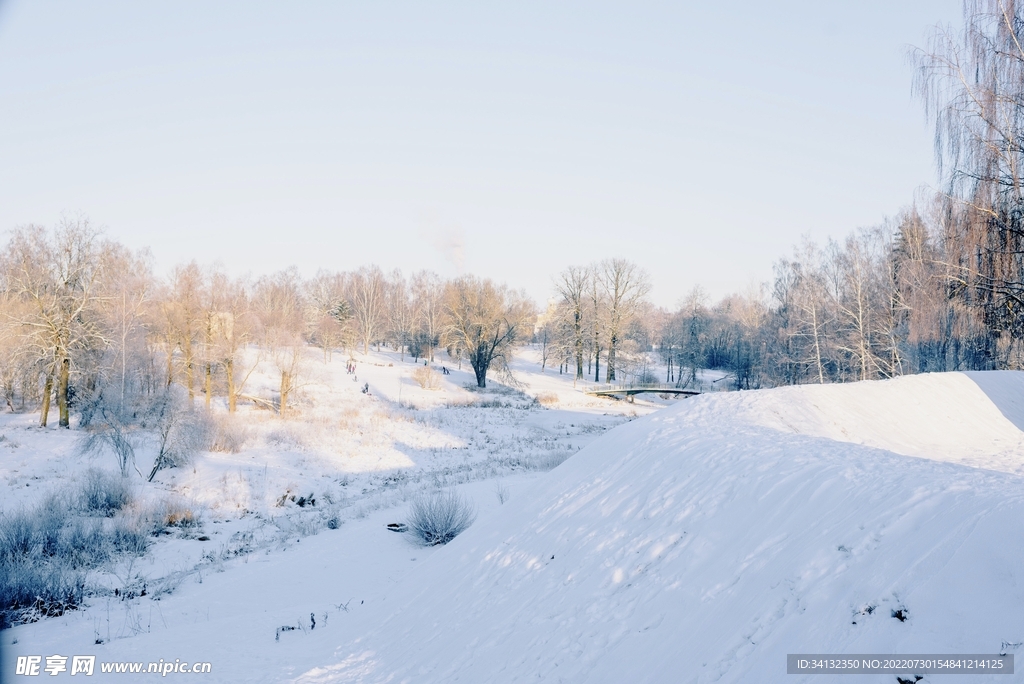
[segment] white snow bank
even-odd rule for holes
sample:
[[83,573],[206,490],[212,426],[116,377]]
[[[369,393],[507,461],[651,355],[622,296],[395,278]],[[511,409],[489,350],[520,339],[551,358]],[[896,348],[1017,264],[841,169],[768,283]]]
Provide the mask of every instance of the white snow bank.
[[902,454],[1024,474],[1024,372],[1002,372],[938,373],[901,377],[893,380],[835,385],[813,385],[782,388],[770,391],[732,394],[693,404],[685,415],[690,422],[717,419],[772,428],[780,431],[866,445]]
[[[553,471],[539,487],[504,506],[502,518],[478,524],[427,560],[387,601],[394,611],[366,636],[343,643],[297,681],[795,682],[824,680],[786,675],[786,653],[996,653],[1024,641],[1024,477],[963,466],[963,462],[1014,471],[1020,461],[1021,374],[931,374],[892,381],[699,397],[612,431]],[[859,676],[858,681],[894,681],[888,676]]]

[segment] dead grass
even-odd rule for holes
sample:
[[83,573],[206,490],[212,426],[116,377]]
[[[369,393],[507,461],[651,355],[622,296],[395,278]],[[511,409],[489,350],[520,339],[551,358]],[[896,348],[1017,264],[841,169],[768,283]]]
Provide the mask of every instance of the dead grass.
[[412,376],[413,378],[421,388],[429,390],[436,390],[440,389],[442,383],[441,376],[437,371],[427,366],[420,366],[413,371]]
[[201,523],[201,516],[194,506],[182,500],[174,499],[166,499],[152,508],[153,522],[157,529],[175,528],[186,529],[199,527]]
[[549,407],[557,406],[559,403],[559,398],[557,394],[553,392],[543,392],[536,395],[537,402],[544,406]]
[[213,438],[210,447],[210,451],[226,453],[239,453],[249,445],[254,435],[253,429],[239,420],[237,416],[229,415],[219,415],[214,418],[213,424]]

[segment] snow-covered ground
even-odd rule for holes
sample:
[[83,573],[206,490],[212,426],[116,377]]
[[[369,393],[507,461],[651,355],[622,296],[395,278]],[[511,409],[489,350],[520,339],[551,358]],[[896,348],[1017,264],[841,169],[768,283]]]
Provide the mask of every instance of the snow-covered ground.
[[[455,369],[439,390],[424,390],[411,381],[413,366],[387,354],[370,355],[350,381],[338,358],[307,385],[299,419],[283,422],[254,411],[245,416],[252,433],[239,453],[207,453],[191,472],[172,471],[145,496],[186,496],[204,511],[204,537],[163,539],[131,568],[109,568],[108,586],[131,573],[173,584],[159,594],[126,601],[107,593],[94,595],[86,609],[4,631],[8,668],[14,655],[95,654],[99,661],[210,661],[208,681],[411,682],[825,681],[786,674],[786,653],[1024,653],[1024,477],[1024,373],[925,374],[882,382],[707,395],[680,401],[638,399],[635,404],[586,397],[556,370],[541,374],[532,349],[514,365],[523,393],[499,389],[483,394],[467,389],[469,374]],[[0,426],[5,508],[72,478],[83,466],[69,435],[31,428],[32,417],[5,416]],[[425,489],[455,485],[475,501],[477,522],[445,547],[424,548],[384,527],[404,517],[409,499]],[[315,510],[277,503],[288,490],[330,500]],[[895,675],[859,675],[858,681],[894,682]],[[339,529],[322,529],[327,514],[342,520]],[[357,390],[368,381],[370,398]]]
[[[474,388],[473,374],[442,355],[434,365],[440,381],[435,389],[422,389],[413,376],[423,365],[394,353],[357,354],[355,374],[346,373],[347,357],[336,354],[329,364],[312,348],[303,362],[288,421],[243,401],[238,416],[228,417],[223,406],[215,408],[221,438],[231,449],[204,453],[191,467],[161,471],[152,485],[133,475],[140,508],[167,500],[199,514],[202,525],[157,538],[145,556],[102,568],[89,577],[94,593],[84,610],[9,630],[0,637],[0,645],[15,646],[7,655],[46,646],[49,654],[87,645],[105,657],[149,634],[165,630],[176,621],[195,621],[198,609],[205,615],[212,599],[188,595],[211,584],[210,576],[229,575],[229,584],[251,597],[250,602],[213,601],[248,626],[252,617],[245,605],[271,606],[258,596],[270,589],[284,607],[303,603],[259,571],[248,581],[243,569],[257,558],[295,568],[309,567],[305,550],[328,541],[319,554],[328,573],[315,582],[301,570],[289,581],[320,597],[308,610],[329,617],[351,598],[346,591],[381,591],[404,574],[404,562],[395,567],[386,556],[376,557],[382,544],[397,544],[403,559],[431,552],[384,528],[384,523],[405,519],[408,502],[423,492],[456,485],[472,498],[483,521],[502,490],[511,497],[610,428],[665,405],[661,399],[631,403],[589,397],[573,389],[571,378],[540,369],[529,349],[517,364],[518,390],[492,381],[487,391]],[[81,432],[37,427],[38,414],[0,414],[0,513],[35,507],[51,492],[75,488],[88,467],[116,471],[113,455],[80,453]],[[278,381],[272,365],[266,362],[250,377],[245,394],[272,399]],[[237,644],[218,631],[213,642],[206,631],[198,636],[206,655],[249,642],[260,652],[260,640],[241,639]],[[253,672],[212,657],[219,664],[213,680],[249,681]],[[155,445],[143,443],[137,452],[139,471],[149,473]],[[161,647],[130,647],[142,660],[163,658]],[[148,587],[145,599],[124,600],[123,589]],[[270,629],[297,623],[294,615]],[[316,506],[298,506],[302,498],[316,500]],[[343,569],[351,553],[361,561]],[[340,541],[353,534],[358,541]]]

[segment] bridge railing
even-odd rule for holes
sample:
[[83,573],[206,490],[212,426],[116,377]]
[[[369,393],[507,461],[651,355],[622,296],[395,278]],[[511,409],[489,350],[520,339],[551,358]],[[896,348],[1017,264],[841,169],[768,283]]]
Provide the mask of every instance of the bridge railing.
[[673,383],[632,383],[610,384],[588,383],[579,387],[585,392],[616,391],[634,390],[659,391],[677,391],[683,389],[691,389],[693,388],[680,387]]

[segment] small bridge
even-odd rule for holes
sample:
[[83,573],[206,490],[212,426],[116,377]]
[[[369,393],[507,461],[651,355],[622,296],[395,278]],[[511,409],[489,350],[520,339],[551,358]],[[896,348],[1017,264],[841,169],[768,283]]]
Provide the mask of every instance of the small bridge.
[[585,388],[584,393],[594,396],[611,396],[615,397],[622,396],[628,397],[631,401],[634,395],[642,393],[650,393],[692,396],[702,394],[696,390],[680,388],[670,384],[639,384],[618,386],[612,385],[596,385]]

